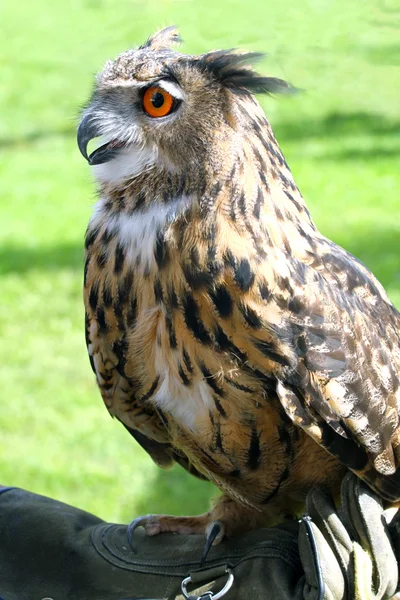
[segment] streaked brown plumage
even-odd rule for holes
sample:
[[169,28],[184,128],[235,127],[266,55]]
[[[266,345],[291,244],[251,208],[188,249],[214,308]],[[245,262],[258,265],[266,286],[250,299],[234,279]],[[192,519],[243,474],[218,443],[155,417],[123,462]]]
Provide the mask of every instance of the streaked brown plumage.
[[[168,530],[203,531],[212,519],[221,518],[229,535],[295,512],[312,486],[325,483],[335,492],[347,467],[352,470],[391,503],[400,500],[399,443],[400,316],[375,278],[358,260],[318,233],[267,121],[252,93],[285,91],[285,82],[260,76],[245,65],[257,55],[218,51],[199,56],[186,56],[168,49],[178,36],[171,27],[155,35],[139,49],[123,53],[100,73],[92,99],[84,112],[78,135],[80,149],[92,165],[99,183],[99,200],[87,231],[85,274],[86,336],[91,361],[105,404],[162,468],[176,461],[189,471],[216,484],[224,494],[211,511],[200,517],[175,519],[167,516],[150,519],[145,524],[149,533]],[[162,111],[166,96],[173,95],[172,111],[163,117],[146,115],[144,94],[158,85],[151,99],[155,111]],[[97,135],[106,135],[106,144],[87,157],[87,142]]]

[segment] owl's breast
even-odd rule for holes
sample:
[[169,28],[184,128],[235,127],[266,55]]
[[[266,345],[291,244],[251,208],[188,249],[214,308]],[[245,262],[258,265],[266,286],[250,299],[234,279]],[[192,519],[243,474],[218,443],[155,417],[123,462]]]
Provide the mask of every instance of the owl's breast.
[[[250,285],[252,280],[245,268],[248,262],[243,258],[236,263],[242,267],[235,278],[227,272],[208,269],[208,259],[218,260],[218,252],[199,239],[194,226],[180,237],[178,224],[174,232],[163,227],[159,219],[153,228],[149,214],[143,224],[144,232],[133,224],[130,215],[112,218],[98,226],[94,223],[87,239],[85,290],[88,348],[103,398],[109,411],[129,427],[157,442],[177,449],[201,473],[232,496],[252,505],[262,504],[289,480],[296,451],[293,430],[288,432],[276,394],[273,374],[262,378],[252,362],[253,345],[251,341],[255,328],[253,313],[234,300],[235,289],[243,287],[245,274]],[[266,372],[275,353],[265,357]]]
[[[149,303],[145,308],[143,298],[141,302],[142,309],[138,315],[135,324],[126,334],[129,359],[125,367],[125,372],[128,378],[132,377],[141,380],[141,393],[139,393],[139,402],[146,402],[158,410],[179,427],[193,431],[199,428],[201,423],[215,408],[212,387],[206,383],[205,377],[198,365],[202,355],[201,349],[196,350],[190,336],[172,332],[172,320],[175,328],[179,328],[180,314],[168,314],[164,308]],[[151,298],[151,293],[146,294],[144,286],[140,292]],[[217,373],[214,377],[219,378]]]

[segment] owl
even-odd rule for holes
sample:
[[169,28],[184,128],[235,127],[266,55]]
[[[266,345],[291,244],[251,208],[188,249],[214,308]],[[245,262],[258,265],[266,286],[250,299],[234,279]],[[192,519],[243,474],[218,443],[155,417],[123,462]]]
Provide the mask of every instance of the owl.
[[97,78],[92,96],[82,113],[77,142],[97,181],[98,198],[85,239],[84,296],[88,353],[105,405],[161,468],[176,462],[196,476],[213,482],[222,492],[212,509],[197,517],[146,516],[135,521],[151,535],[162,532],[206,533],[213,522],[220,521],[223,534],[230,536],[297,514],[310,488],[324,484],[336,494],[345,471],[350,469],[392,505],[400,499],[400,430],[399,426],[400,316],[371,272],[357,259],[318,232],[255,94],[284,92],[290,89],[284,81],[260,75],[250,66],[260,55],[232,50],[186,56],[170,48],[180,40],[175,28],[167,28],[150,37],[143,45],[108,62]]

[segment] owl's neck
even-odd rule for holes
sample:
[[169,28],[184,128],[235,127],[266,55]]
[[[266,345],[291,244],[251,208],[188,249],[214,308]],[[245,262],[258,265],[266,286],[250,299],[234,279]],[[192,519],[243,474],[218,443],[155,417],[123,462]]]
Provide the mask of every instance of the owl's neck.
[[303,239],[319,235],[300,192],[267,120],[261,111],[251,120],[251,130],[247,129],[247,134],[234,159],[231,171],[219,194],[219,198],[216,206],[230,226],[241,232],[242,237],[247,237],[247,244],[252,244],[255,249],[260,251],[267,246],[281,249],[287,255],[303,255]]
[[178,218],[184,217],[180,227],[189,230],[192,219],[205,231],[214,227],[216,222],[225,224],[227,234],[235,230],[258,252],[262,252],[266,238],[269,246],[281,247],[286,253],[291,253],[291,246],[301,245],[300,238],[315,234],[316,229],[268,122],[261,111],[253,111],[251,126],[233,136],[226,148],[202,164],[193,165],[175,172],[165,166],[153,166],[123,183],[111,182],[101,184],[101,199],[92,221],[92,227],[96,222],[123,223],[124,239],[144,232],[144,238],[150,239],[167,228]]

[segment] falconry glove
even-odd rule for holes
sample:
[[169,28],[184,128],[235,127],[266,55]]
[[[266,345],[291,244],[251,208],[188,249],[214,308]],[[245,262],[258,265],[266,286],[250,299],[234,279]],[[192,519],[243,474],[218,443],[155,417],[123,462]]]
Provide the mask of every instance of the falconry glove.
[[[211,548],[202,566],[200,560],[204,544],[204,536],[165,534],[149,538],[140,528],[134,532],[135,553],[128,543],[127,526],[107,523],[93,515],[57,501],[16,488],[3,488],[0,493],[0,597],[6,600],[41,600],[46,597],[55,600],[133,600],[137,599],[192,600],[218,600],[224,597],[228,600],[306,600],[390,599],[395,591],[398,577],[397,564],[380,500],[351,474],[342,482],[342,511],[336,509],[329,495],[319,490],[310,492],[307,501],[308,517],[299,524],[292,521],[273,528],[254,531],[223,542]],[[400,552],[400,525],[394,522],[392,530],[396,550]]]
[[[350,473],[344,477],[341,489],[341,508],[337,510],[330,494],[324,490],[319,489],[313,490],[307,496],[307,515],[301,522],[299,533],[299,551],[305,573],[306,583],[303,590],[304,598],[308,600],[319,598],[329,600],[345,599],[366,600],[388,599],[392,597],[396,590],[398,578],[398,567],[396,556],[400,556],[400,546],[397,544],[397,554],[392,544],[381,501],[361,480]],[[397,541],[397,530],[394,524],[392,529]]]

